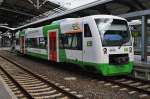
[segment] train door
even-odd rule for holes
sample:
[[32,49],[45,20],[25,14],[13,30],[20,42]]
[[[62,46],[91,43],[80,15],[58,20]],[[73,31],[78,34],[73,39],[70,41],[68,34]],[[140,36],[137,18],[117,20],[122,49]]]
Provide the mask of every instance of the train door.
[[48,59],[52,61],[57,62],[57,31],[53,30],[55,31],[50,31],[48,34]]
[[24,53],[25,47],[24,49],[25,44],[25,40],[24,36],[21,36],[20,39],[20,52],[24,54]]
[[83,40],[83,63],[86,62],[92,62],[94,58],[93,55],[92,56],[94,49],[93,51],[93,46],[92,35],[91,30],[89,26],[90,25],[86,23],[82,24],[84,25],[83,28],[84,26]]

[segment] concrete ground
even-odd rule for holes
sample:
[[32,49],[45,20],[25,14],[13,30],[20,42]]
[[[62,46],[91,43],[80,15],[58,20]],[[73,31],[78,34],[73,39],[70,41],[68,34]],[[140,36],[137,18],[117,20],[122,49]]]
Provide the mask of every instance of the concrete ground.
[[0,78],[0,99],[17,99],[15,96],[9,88],[5,83],[1,77]]

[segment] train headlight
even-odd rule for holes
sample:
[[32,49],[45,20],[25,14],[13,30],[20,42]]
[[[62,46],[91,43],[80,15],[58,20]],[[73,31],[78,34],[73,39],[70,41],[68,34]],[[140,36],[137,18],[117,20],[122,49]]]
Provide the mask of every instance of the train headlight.
[[107,54],[107,48],[104,48],[103,50],[104,54]]
[[130,53],[132,53],[132,47],[130,47],[129,50]]

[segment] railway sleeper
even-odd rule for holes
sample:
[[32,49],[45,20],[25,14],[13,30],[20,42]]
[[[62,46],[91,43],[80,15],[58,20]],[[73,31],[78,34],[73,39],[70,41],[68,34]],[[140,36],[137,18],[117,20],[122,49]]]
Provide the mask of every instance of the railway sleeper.
[[43,83],[41,81],[29,82],[25,81],[27,82],[18,82],[24,85],[29,85]]
[[46,88],[50,86],[47,85],[42,85],[44,86],[24,86],[24,88],[30,89],[34,89],[38,90],[42,88]]
[[32,84],[28,83],[30,84],[26,84],[20,83],[22,86],[27,87],[40,86],[47,85],[45,83],[41,82],[42,83]]
[[31,77],[33,78],[18,78],[17,80],[21,82],[22,80],[22,82],[29,81],[29,82],[40,81],[38,79]]
[[51,91],[52,88],[50,87],[46,88],[36,90],[38,89],[26,89],[30,91],[29,92],[35,93],[34,92],[36,93],[37,92],[50,91]]
[[137,82],[129,84],[131,86],[138,86],[142,84],[141,82]]
[[[40,96],[53,95],[60,93],[55,90],[51,90],[53,91],[43,92],[31,93],[32,96],[37,97],[35,96]],[[61,92],[61,94],[62,94],[62,93]]]

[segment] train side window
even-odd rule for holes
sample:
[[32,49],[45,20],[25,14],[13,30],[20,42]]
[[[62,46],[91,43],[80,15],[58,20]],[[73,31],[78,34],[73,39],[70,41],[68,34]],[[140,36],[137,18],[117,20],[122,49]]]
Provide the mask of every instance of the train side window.
[[27,47],[31,48],[32,46],[32,42],[31,38],[27,38],[27,42],[25,43],[27,43]]
[[47,42],[47,38],[45,37],[39,37],[39,48],[44,49],[46,48]]
[[82,33],[80,32],[78,33],[64,34],[63,33],[60,37],[59,44],[60,48],[67,49],[78,50],[82,50]]
[[68,37],[68,47],[67,45],[68,49],[72,49],[73,36],[74,35],[69,34]]
[[41,37],[37,38],[27,38],[26,41],[26,46],[30,48],[37,48],[42,49],[46,49],[47,43],[47,37]]
[[29,48],[38,48],[38,44],[39,40],[36,38],[28,38],[27,41],[28,44],[27,44]]
[[37,38],[32,38],[32,44],[33,48],[38,48],[39,39]]
[[61,34],[59,38],[59,47],[63,49],[66,48],[68,48],[68,36],[64,34]]
[[84,37],[92,37],[92,34],[90,28],[88,24],[84,24]]
[[28,39],[26,37],[25,42],[25,48],[29,47],[28,46]]
[[77,48],[78,50],[82,50],[82,41],[83,43],[82,38],[82,33],[78,33],[80,34],[77,34]]
[[72,48],[72,49],[77,50],[82,50],[82,33],[80,32],[81,33],[77,33],[73,35]]
[[72,49],[77,49],[77,36],[78,35],[74,34],[72,40],[72,47],[71,45]]

